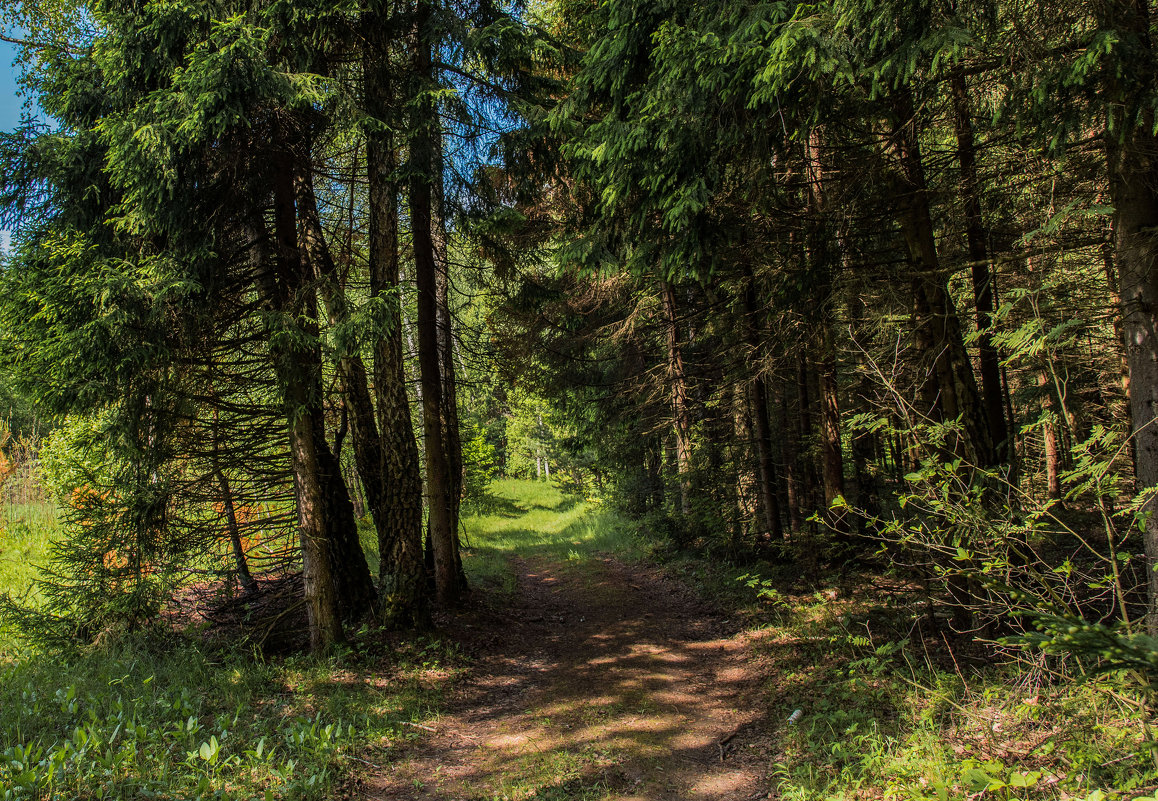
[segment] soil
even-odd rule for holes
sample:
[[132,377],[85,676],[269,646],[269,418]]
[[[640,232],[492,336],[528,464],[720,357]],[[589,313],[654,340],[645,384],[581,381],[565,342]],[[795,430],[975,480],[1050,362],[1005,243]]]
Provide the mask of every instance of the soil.
[[656,801],[663,799],[751,799],[767,797],[768,723],[763,714],[760,662],[751,647],[757,632],[746,632],[710,610],[684,586],[654,569],[603,557],[578,563],[513,558],[517,590],[496,609],[475,609],[441,622],[474,658],[470,676],[458,686],[447,712],[416,742],[391,748],[391,764],[364,777],[362,791],[371,799],[486,801],[501,799]]

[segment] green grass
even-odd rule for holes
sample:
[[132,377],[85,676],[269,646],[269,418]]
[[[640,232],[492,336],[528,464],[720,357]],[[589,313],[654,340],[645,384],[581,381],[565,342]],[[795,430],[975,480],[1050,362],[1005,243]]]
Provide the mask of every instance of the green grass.
[[[241,649],[210,648],[181,636],[131,635],[64,653],[40,653],[0,628],[0,800],[52,798],[124,798],[319,799],[333,797],[355,774],[387,768],[395,745],[422,733],[408,724],[436,720],[446,691],[465,664],[450,644],[426,637],[400,642],[363,631],[353,647],[324,660],[305,657],[271,660]],[[597,552],[636,554],[629,527],[597,504],[565,495],[550,484],[499,480],[488,495],[485,513],[465,517],[466,566],[476,587],[498,589],[509,585],[511,555],[542,556],[578,565]],[[54,537],[60,534],[54,508],[40,505],[0,510],[0,590],[36,602],[28,591]],[[377,569],[376,537],[365,520],[359,530],[373,571]]]
[[512,592],[514,579],[509,563],[512,557],[549,559],[578,567],[597,554],[612,554],[621,559],[638,559],[642,553],[633,527],[596,500],[567,495],[550,483],[509,479],[494,481],[484,502],[466,508],[463,520],[464,565],[472,585],[501,592]]
[[[768,671],[764,702],[772,725],[768,751],[773,797],[801,801],[861,798],[1000,801],[1012,799],[1135,799],[1158,790],[1158,777],[1130,691],[1113,676],[1080,682],[1072,665],[1049,665],[1069,671],[1064,679],[1027,663],[984,664],[965,658],[954,664],[935,643],[910,639],[908,610],[870,575],[845,576],[838,585],[803,588],[792,570],[752,577],[721,563],[681,557],[664,566],[752,628],[766,628],[756,646]],[[322,661],[305,657],[271,660],[237,649],[209,649],[187,639],[131,636],[66,653],[38,653],[0,629],[0,799],[121,798],[321,799],[336,796],[352,776],[387,766],[398,742],[421,735],[410,723],[437,720],[446,690],[465,665],[451,646],[427,637],[399,643],[365,631],[353,647]],[[513,589],[512,559],[539,559],[584,572],[603,553],[629,560],[645,559],[646,541],[632,525],[598,502],[569,496],[545,482],[497,481],[484,501],[464,516],[465,565],[474,587],[500,597]],[[0,509],[0,592],[26,592],[57,528],[56,514],[48,505]],[[563,754],[542,756],[558,780],[537,797],[563,800],[600,796],[601,788],[572,785]],[[372,526],[363,529],[371,560],[376,559]],[[803,714],[793,726],[784,723],[796,708]]]
[[[271,660],[241,649],[211,648],[176,635],[123,635],[105,643],[59,652],[41,652],[0,627],[0,800],[64,798],[124,798],[319,799],[332,797],[353,775],[389,761],[392,746],[422,733],[408,724],[437,718],[445,690],[465,664],[449,644],[424,636],[400,643],[373,632],[362,632],[355,645],[324,660],[305,657]],[[51,506],[0,509],[0,590],[36,602],[27,592],[58,528]]]
[[[0,593],[7,593],[25,602],[35,604],[39,598],[34,585],[38,567],[45,562],[51,538],[58,533],[57,508],[48,502],[10,506],[0,505]],[[0,619],[0,660],[12,656],[17,644],[13,633]]]

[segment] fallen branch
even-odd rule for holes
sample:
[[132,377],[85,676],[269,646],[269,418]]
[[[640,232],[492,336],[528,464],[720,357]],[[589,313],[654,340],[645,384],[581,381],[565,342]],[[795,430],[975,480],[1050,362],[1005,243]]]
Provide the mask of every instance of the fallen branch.
[[437,733],[437,729],[429,726],[412,722],[406,721],[400,721],[401,725],[409,726],[433,733]]

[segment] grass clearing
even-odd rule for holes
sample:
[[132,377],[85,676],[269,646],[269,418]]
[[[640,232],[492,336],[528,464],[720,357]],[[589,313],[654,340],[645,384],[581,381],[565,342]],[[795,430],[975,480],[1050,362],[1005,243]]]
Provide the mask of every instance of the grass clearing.
[[627,562],[643,556],[633,527],[612,510],[605,508],[598,500],[584,499],[565,494],[551,483],[504,479],[492,482],[487,499],[464,512],[463,521],[464,566],[472,584],[488,590],[508,594],[514,590],[514,575],[508,562],[515,556],[544,559],[565,564],[577,570],[596,554],[610,553]]
[[[979,652],[948,653],[943,642],[911,638],[912,610],[887,577],[853,573],[827,586],[808,586],[798,574],[768,568],[762,575],[705,560],[670,558],[664,568],[759,634],[757,648],[766,671],[765,706],[771,724],[762,740],[738,745],[766,750],[771,797],[801,801],[872,799],[1007,801],[1014,799],[1154,799],[1158,778],[1138,707],[1113,676],[1083,678],[1075,664],[1051,662],[988,664]],[[36,653],[0,630],[0,799],[119,798],[322,799],[354,788],[354,777],[391,763],[396,745],[426,735],[414,725],[436,722],[465,661],[448,642],[427,636],[403,643],[364,631],[355,645],[326,660],[299,658],[268,660],[240,649],[210,650],[182,638],[128,637],[64,654]],[[574,498],[543,482],[497,481],[484,506],[464,516],[465,565],[474,587],[501,597],[514,591],[514,559],[536,559],[579,580],[597,570],[601,553],[629,562],[647,556],[632,525],[596,501]],[[613,791],[591,775],[613,758],[593,745],[591,751],[551,750],[530,754],[497,790],[496,798],[598,799]],[[54,510],[38,504],[0,511],[0,591],[23,593],[58,529]],[[585,706],[576,720],[594,727],[647,706],[645,694],[630,708]],[[374,546],[372,526],[362,531],[367,545]]]

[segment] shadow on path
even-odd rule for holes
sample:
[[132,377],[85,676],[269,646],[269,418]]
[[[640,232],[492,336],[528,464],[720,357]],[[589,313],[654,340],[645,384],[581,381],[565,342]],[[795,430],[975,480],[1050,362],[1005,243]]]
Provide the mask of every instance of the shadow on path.
[[754,741],[763,724],[758,679],[746,633],[730,631],[724,621],[704,613],[685,588],[646,568],[630,567],[608,558],[576,564],[515,557],[519,592],[503,611],[465,613],[448,622],[448,629],[479,655],[472,677],[430,736],[395,754],[390,770],[367,778],[368,797],[379,799],[444,799],[456,801],[599,799],[748,799],[764,797],[766,757]]

